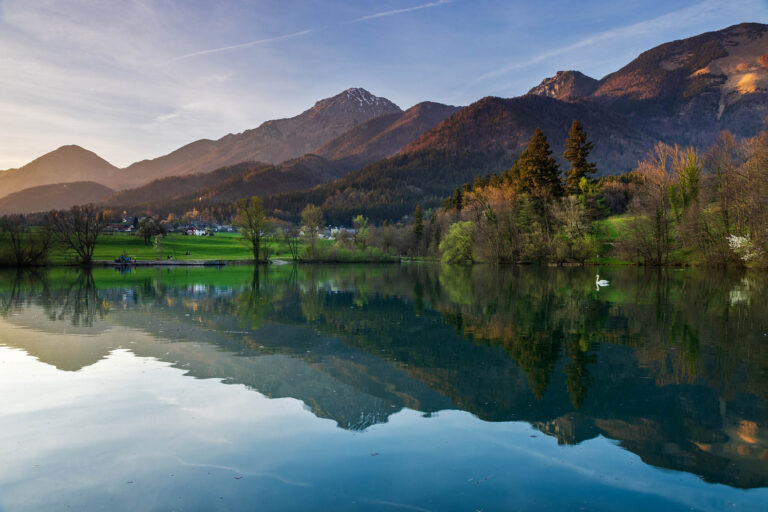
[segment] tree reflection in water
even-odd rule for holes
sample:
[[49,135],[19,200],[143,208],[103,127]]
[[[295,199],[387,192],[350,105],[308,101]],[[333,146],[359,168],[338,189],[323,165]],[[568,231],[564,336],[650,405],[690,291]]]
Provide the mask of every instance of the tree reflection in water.
[[[693,472],[709,480],[742,487],[768,486],[768,441],[766,406],[768,390],[768,288],[765,276],[741,272],[628,268],[602,269],[613,286],[595,291],[593,270],[477,266],[468,268],[413,266],[300,266],[162,271],[150,269],[116,279],[108,270],[0,275],[0,310],[6,318],[25,308],[40,307],[52,321],[88,327],[100,320],[147,331],[164,340],[205,342],[219,350],[207,359],[191,355],[184,344],[169,357],[151,347],[133,347],[138,354],[150,354],[188,369],[191,376],[214,377],[248,386],[270,396],[291,396],[304,401],[318,416],[332,418],[343,428],[364,429],[406,406],[428,414],[446,408],[464,409],[487,421],[527,421],[567,445],[600,435],[615,439],[651,464]],[[286,357],[302,365],[312,377],[300,378]],[[282,357],[265,366],[263,357]]]

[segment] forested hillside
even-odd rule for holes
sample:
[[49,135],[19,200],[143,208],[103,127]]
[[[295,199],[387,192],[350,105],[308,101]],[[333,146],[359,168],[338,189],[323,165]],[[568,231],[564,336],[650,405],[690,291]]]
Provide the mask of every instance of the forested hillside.
[[350,225],[353,216],[361,213],[377,222],[398,220],[411,213],[417,204],[421,204],[426,208],[437,206],[458,184],[470,181],[478,174],[497,172],[505,168],[509,163],[501,152],[473,152],[458,150],[433,150],[401,155],[372,164],[360,170],[351,172],[341,179],[310,190],[272,196],[265,198],[265,206],[278,216],[295,220],[305,205],[311,203],[321,207],[328,223],[335,225]]

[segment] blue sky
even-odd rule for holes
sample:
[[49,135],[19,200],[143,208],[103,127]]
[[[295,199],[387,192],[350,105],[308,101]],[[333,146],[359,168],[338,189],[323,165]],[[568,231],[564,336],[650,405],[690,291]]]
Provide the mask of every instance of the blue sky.
[[768,23],[767,0],[602,1],[398,0],[254,0],[250,1],[96,0],[0,0],[0,169],[19,166],[63,144],[80,144],[119,166],[161,155],[199,138],[213,138],[255,127],[265,120],[296,115],[317,101],[351,87],[363,87],[406,108],[425,99],[463,106],[487,95],[518,96],[560,69],[577,69],[598,78],[621,67],[642,52],[658,44],[745,21]]

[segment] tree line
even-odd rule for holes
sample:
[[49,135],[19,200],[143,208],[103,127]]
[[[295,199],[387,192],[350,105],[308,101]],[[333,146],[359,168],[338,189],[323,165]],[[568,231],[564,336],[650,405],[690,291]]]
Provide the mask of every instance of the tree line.
[[701,153],[693,149],[658,143],[636,169],[640,182],[629,209],[630,219],[619,248],[626,257],[640,263],[659,265],[678,262],[682,256],[693,262],[713,265],[750,264],[763,266],[768,264],[768,210],[765,206],[768,195],[768,130],[753,138],[739,141],[731,133],[723,132],[712,147]]
[[56,246],[73,252],[77,263],[87,265],[92,262],[97,241],[101,232],[107,224],[109,213],[92,204],[83,206],[75,206],[68,210],[52,211],[44,214],[39,225],[34,226],[28,217],[20,215],[8,215],[0,218],[0,240],[3,250],[0,254],[0,264],[21,267],[47,265],[50,252]]
[[[696,263],[705,265],[768,264],[768,210],[763,206],[768,190],[768,131],[748,140],[737,141],[731,133],[723,132],[713,146],[702,152],[690,148],[658,142],[633,171],[622,176],[594,179],[595,167],[588,159],[592,146],[578,120],[573,122],[562,156],[570,165],[562,177],[545,135],[537,128],[526,148],[512,167],[500,175],[478,176],[473,183],[458,188],[444,202],[437,219],[447,230],[447,236],[437,246],[436,254],[449,263],[468,263],[472,261],[578,263],[608,255],[638,264],[655,265]],[[614,243],[604,244],[600,221],[614,213],[622,213]]]

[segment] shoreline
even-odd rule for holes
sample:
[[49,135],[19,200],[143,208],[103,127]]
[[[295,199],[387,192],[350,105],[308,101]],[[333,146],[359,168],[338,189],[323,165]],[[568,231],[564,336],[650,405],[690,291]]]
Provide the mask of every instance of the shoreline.
[[[364,261],[312,260],[299,260],[295,261],[280,259],[256,262],[252,260],[230,260],[222,259],[208,260],[204,259],[196,260],[140,260],[129,263],[123,263],[106,260],[94,260],[88,266],[72,262],[66,263],[50,263],[43,265],[17,266],[13,265],[0,265],[0,269],[35,269],[77,267],[84,268],[120,268],[143,267],[162,267],[166,268],[181,267],[213,267],[259,265],[339,265],[350,264],[355,265],[362,264],[366,265],[417,264],[442,264],[440,260],[432,259],[416,259],[406,257],[397,259],[378,261],[372,260]],[[571,262],[561,263],[539,262],[497,263],[477,262],[467,265],[450,265],[459,267],[486,266],[494,266],[505,267],[546,266],[552,268],[598,267],[596,266],[613,267],[695,268],[726,268],[763,269],[765,268],[746,265],[713,266],[695,263],[670,263],[662,265],[647,265],[630,262],[613,261],[607,262],[597,262],[591,261],[580,263]]]

